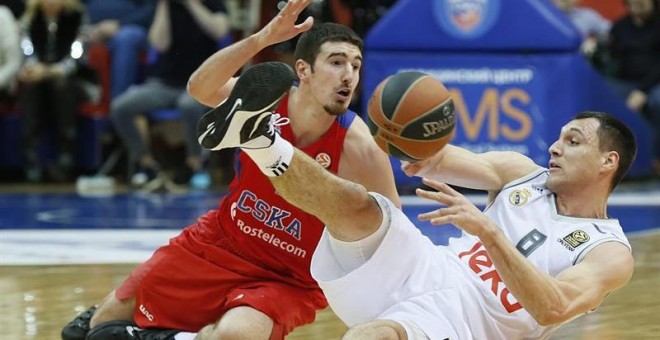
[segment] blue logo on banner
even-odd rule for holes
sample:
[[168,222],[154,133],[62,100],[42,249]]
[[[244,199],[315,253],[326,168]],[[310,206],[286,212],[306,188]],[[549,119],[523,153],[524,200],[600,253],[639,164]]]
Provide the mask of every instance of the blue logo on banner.
[[500,0],[433,0],[434,14],[435,18],[439,25],[449,34],[458,38],[465,39],[475,38],[482,35],[492,28],[499,14]]

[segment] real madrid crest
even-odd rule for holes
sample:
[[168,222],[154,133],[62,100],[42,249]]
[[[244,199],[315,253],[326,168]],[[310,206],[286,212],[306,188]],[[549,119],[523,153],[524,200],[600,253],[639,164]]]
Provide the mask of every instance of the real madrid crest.
[[523,189],[521,190],[515,190],[510,194],[509,199],[510,204],[514,205],[515,206],[522,206],[526,204],[531,194],[527,189]]
[[327,169],[328,168],[331,166],[332,162],[331,157],[326,153],[322,152],[318,154],[317,154],[315,158],[316,161],[322,166]]

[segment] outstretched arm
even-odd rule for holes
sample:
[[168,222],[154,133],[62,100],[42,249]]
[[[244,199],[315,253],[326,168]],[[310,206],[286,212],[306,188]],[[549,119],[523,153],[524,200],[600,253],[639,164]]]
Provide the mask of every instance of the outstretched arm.
[[634,265],[631,253],[627,247],[617,242],[608,242],[595,247],[580,263],[565,270],[554,277],[540,271],[520,253],[491,220],[463,196],[445,184],[430,179],[423,182],[439,191],[433,192],[418,189],[417,194],[422,197],[437,201],[448,206],[419,216],[420,220],[429,221],[435,225],[452,223],[466,232],[478,237],[495,265],[497,271],[509,290],[540,325],[547,325],[562,323],[598,307],[609,293],[625,285],[631,277]]
[[296,149],[288,169],[284,174],[278,177],[269,177],[278,194],[294,205],[309,213],[314,215],[324,222],[332,236],[343,241],[353,241],[361,239],[375,231],[381,223],[382,213],[377,203],[367,192],[363,186],[340,178],[321,167],[318,163],[302,152]]
[[499,191],[503,186],[540,168],[537,164],[527,157],[517,152],[489,152],[477,154],[465,149],[451,145],[447,145],[437,153],[428,159],[412,163],[403,163],[402,169],[409,176],[417,176],[432,179],[466,188],[490,191]]
[[313,23],[313,18],[309,17],[302,23],[298,25],[295,24],[299,14],[308,6],[311,0],[290,0],[277,16],[270,21],[264,28],[252,35],[215,53],[205,61],[198,68],[191,76],[188,83],[188,93],[201,103],[211,107],[215,107],[228,96],[235,83],[234,74],[246,63],[265,47],[288,40],[309,29]]

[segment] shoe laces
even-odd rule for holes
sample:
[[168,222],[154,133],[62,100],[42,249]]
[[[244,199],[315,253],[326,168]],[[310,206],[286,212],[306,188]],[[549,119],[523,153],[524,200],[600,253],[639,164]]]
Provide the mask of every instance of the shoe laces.
[[274,114],[271,114],[268,131],[269,134],[274,134],[276,129],[279,133],[279,127],[286,125],[290,123],[290,119],[287,117],[282,117],[280,114],[276,113],[272,113]]

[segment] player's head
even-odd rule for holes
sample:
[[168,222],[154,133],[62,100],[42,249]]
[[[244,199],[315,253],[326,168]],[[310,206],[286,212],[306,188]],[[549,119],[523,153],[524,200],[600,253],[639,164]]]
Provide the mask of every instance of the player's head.
[[558,140],[548,149],[551,155],[550,166],[550,176],[547,183],[548,188],[556,192],[562,190],[562,186],[570,186],[589,185],[599,178],[610,178],[609,187],[610,192],[619,184],[623,177],[629,169],[637,154],[637,148],[634,134],[624,123],[611,115],[600,112],[591,112],[587,111],[579,114],[571,121],[563,127]]
[[309,87],[309,94],[322,105],[326,112],[335,115],[343,114],[347,110],[359,81],[362,62],[362,51],[363,43],[361,38],[348,27],[333,23],[315,24],[312,28],[301,35],[297,43],[295,51],[295,70],[302,86]]

